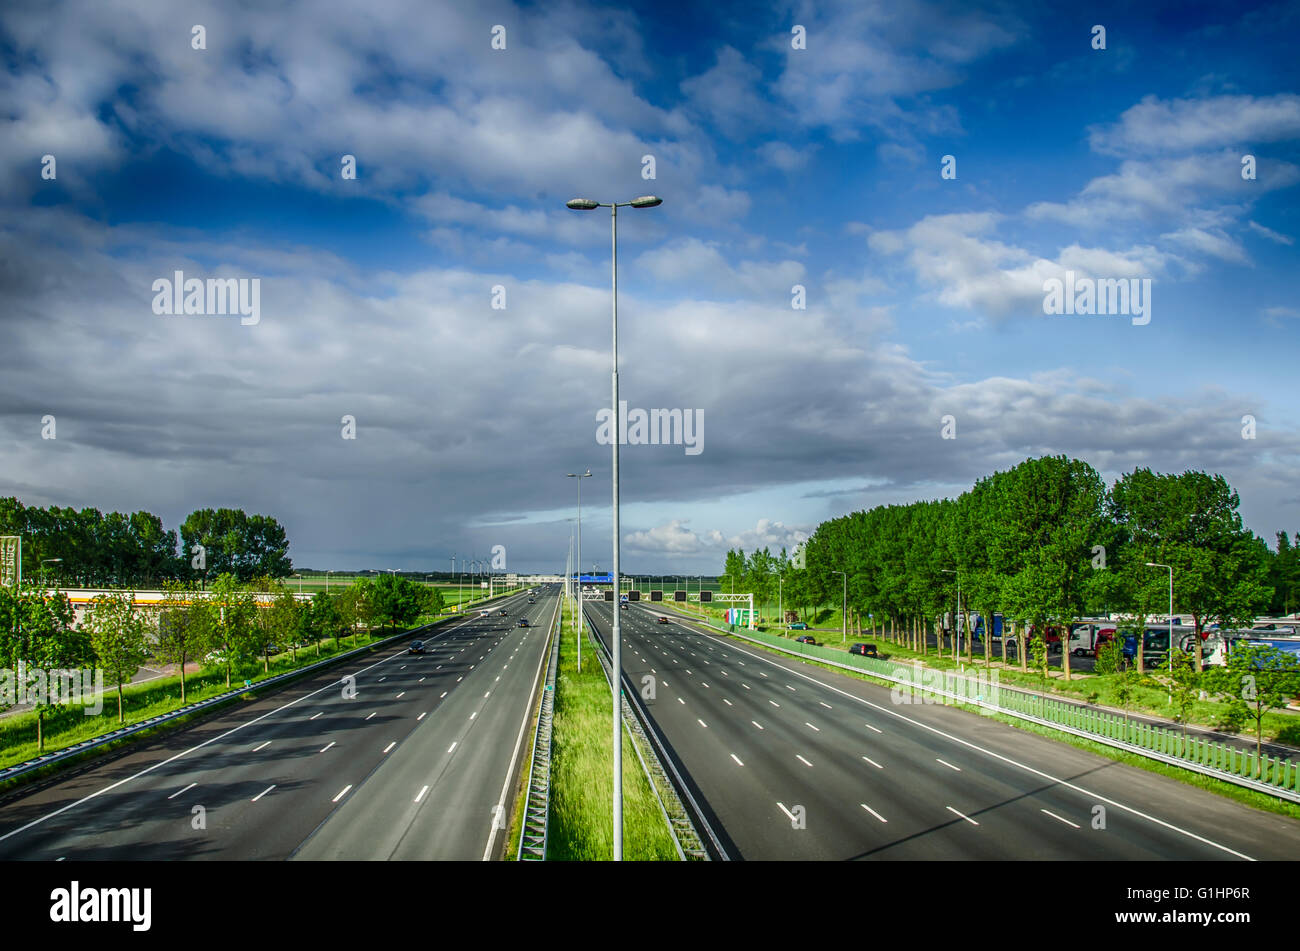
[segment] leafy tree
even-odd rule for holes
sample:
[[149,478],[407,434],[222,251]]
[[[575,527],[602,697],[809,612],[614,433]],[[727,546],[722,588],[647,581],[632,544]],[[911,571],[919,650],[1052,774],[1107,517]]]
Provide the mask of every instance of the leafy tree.
[[232,573],[224,573],[218,577],[211,589],[211,602],[216,612],[216,622],[213,627],[211,646],[219,655],[219,660],[225,671],[227,688],[231,687],[232,671],[235,666],[246,661],[256,654],[260,647],[256,625],[256,603],[251,592],[244,588]]
[[117,688],[119,723],[123,722],[123,686],[131,680],[141,667],[147,655],[146,622],[133,608],[134,592],[98,595],[92,602],[85,620],[93,649],[110,682]]
[[164,582],[164,605],[159,618],[158,654],[164,662],[178,664],[181,678],[181,705],[186,704],[186,665],[189,660],[198,655],[211,643],[215,626],[215,618],[211,603],[197,592],[193,584],[174,580]]
[[1223,666],[1212,668],[1205,674],[1205,683],[1235,706],[1243,707],[1255,724],[1257,757],[1262,756],[1262,720],[1272,710],[1284,708],[1293,698],[1300,696],[1300,664],[1294,656],[1271,645],[1241,642],[1232,647]]
[[1182,723],[1184,739],[1187,733],[1187,723],[1200,693],[1202,673],[1198,672],[1196,658],[1187,652],[1180,651],[1171,655],[1170,670],[1170,689],[1176,722]]

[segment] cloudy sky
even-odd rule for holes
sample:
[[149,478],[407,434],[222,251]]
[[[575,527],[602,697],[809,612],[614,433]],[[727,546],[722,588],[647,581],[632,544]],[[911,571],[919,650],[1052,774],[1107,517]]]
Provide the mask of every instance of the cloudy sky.
[[[584,562],[610,565],[610,450],[597,441],[597,412],[610,401],[610,215],[564,208],[575,195],[613,202],[655,193],[663,206],[619,212],[620,391],[631,408],[693,410],[705,420],[698,454],[681,445],[626,445],[621,465],[624,570],[717,572],[728,547],[789,546],[826,518],[871,505],[959,494],[977,478],[1033,455],[1068,452],[1113,478],[1136,466],[1219,471],[1240,491],[1246,523],[1261,535],[1300,530],[1300,432],[1296,420],[1300,198],[1300,6],[1168,3],[1071,6],[873,2],[607,6],[568,2],[191,2],[7,3],[0,14],[3,102],[0,152],[0,492],[31,504],[156,511],[171,527],[195,507],[230,506],[273,515],[286,526],[299,567],[431,569],[505,545],[508,570],[562,570],[577,490],[564,473],[592,469],[583,486]],[[1070,272],[1083,279],[1150,279],[1150,318],[1044,314],[1044,282]],[[259,281],[260,318],[155,313],[155,281],[185,278]]]

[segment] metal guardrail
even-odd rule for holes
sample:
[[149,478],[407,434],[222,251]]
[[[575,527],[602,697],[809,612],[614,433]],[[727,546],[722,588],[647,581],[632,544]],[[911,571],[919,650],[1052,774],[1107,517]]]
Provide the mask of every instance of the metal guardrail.
[[536,726],[524,816],[520,836],[517,861],[545,861],[549,818],[552,736],[556,677],[559,658],[561,611],[552,634],[552,643]]
[[155,716],[73,745],[0,770],[0,784],[44,767],[70,760],[104,746],[172,721],[221,704],[248,692],[263,689],[295,679],[369,651],[373,648],[426,631],[455,616],[450,616],[413,629],[407,630],[310,665],[267,678],[253,681],[211,697],[184,706],[168,713]]
[[[683,860],[706,861],[715,858],[726,861],[730,858],[673,763],[630,682],[625,681],[621,709],[625,726],[633,740],[633,745],[672,836],[679,855]],[[595,627],[584,608],[583,615],[588,635],[613,691],[612,662],[605,644],[595,635]],[[648,761],[641,751],[643,745],[650,755]],[[708,845],[700,834],[702,828],[708,839]]]
[[1300,803],[1300,767],[1280,757],[1262,756],[1229,745],[1194,737],[1184,737],[1181,733],[1000,684],[996,686],[999,703],[983,699],[980,693],[990,685],[955,672],[923,667],[946,685],[917,684],[914,677],[898,677],[898,671],[908,669],[905,665],[849,654],[849,664],[842,661],[843,653],[813,644],[790,648],[785,638],[757,632],[750,633],[692,618],[696,623],[716,631],[794,656],[865,674],[878,679],[915,689],[918,693],[944,697],[979,708],[1034,723],[1285,800]]

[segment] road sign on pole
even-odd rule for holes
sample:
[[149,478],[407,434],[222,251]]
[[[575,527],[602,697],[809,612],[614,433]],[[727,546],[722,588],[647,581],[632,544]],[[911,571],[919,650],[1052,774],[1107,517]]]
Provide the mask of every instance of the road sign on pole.
[[22,573],[21,536],[0,536],[0,585],[11,587],[20,587]]

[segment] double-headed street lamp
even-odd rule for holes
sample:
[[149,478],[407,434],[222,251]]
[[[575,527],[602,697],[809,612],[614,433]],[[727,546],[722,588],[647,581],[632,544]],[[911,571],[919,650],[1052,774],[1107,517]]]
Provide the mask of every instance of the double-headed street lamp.
[[567,473],[565,477],[574,477],[577,481],[577,529],[576,562],[578,569],[578,609],[581,610],[581,523],[580,519],[581,509],[581,478],[593,477],[588,467],[583,474]]
[[[614,425],[612,444],[612,513],[613,569],[612,588],[617,593],[619,589],[620,540],[619,535],[619,447],[622,435],[619,417],[617,307],[617,207],[649,208],[660,205],[663,200],[654,196],[642,196],[627,202],[604,203],[584,198],[573,198],[565,204],[572,210],[593,210],[599,207],[609,207],[611,211],[612,288],[612,413]],[[620,612],[615,600],[612,625],[613,708],[612,719],[613,741],[613,860],[622,860],[622,802],[621,687],[621,645]]]

